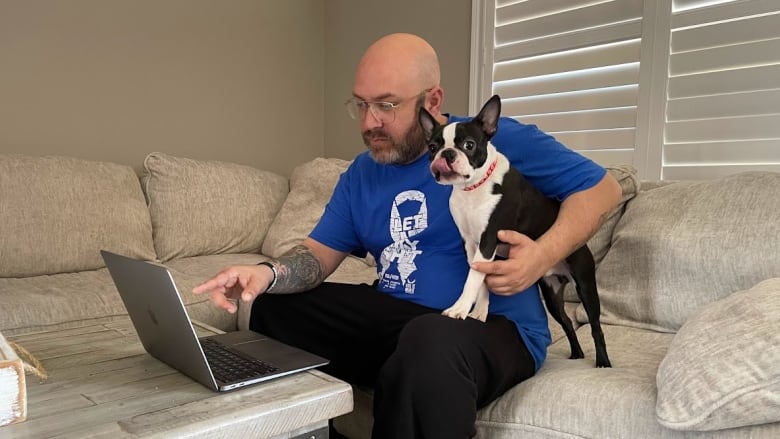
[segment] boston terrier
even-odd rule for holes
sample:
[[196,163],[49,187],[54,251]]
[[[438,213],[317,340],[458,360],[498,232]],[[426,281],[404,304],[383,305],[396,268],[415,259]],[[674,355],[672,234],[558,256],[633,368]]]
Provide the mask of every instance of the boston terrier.
[[[509,246],[498,241],[497,234],[498,230],[515,230],[535,240],[548,230],[557,218],[561,202],[546,197],[526,180],[489,141],[497,131],[501,105],[499,96],[495,95],[486,102],[477,116],[469,121],[442,125],[424,108],[420,108],[418,119],[426,137],[429,149],[430,170],[438,183],[453,186],[449,204],[452,215],[463,239],[468,261],[491,261]],[[596,348],[596,367],[611,367],[600,322],[600,303],[596,285],[594,260],[587,245],[583,245],[549,271],[538,283],[550,314],[563,327],[571,347],[571,358],[584,358],[571,321],[564,310],[563,289],[568,282],[573,282],[589,319]],[[446,316],[462,319],[469,317],[484,321],[488,313],[489,293],[484,281],[485,274],[470,268],[461,296],[451,307],[442,312]]]

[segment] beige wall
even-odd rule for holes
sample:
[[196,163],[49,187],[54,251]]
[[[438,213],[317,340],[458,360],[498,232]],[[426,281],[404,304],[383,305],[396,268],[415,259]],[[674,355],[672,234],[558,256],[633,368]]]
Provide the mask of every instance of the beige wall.
[[356,125],[345,114],[342,103],[350,94],[352,77],[359,56],[371,41],[387,33],[400,31],[415,32],[430,40],[440,53],[447,110],[461,114],[467,110],[470,8],[469,0],[397,1],[345,0],[0,0],[0,153],[57,154],[129,164],[139,169],[144,156],[153,150],[194,158],[239,162],[287,174],[296,165],[317,156],[351,158],[363,148]]
[[444,110],[456,114],[466,114],[468,110],[468,94],[470,50],[471,2],[467,0],[398,0],[390,2],[383,0],[326,0],[325,17],[326,62],[325,69],[325,148],[328,155],[348,159],[365,149],[362,142],[357,124],[348,117],[342,103],[351,96],[353,74],[360,57],[367,46],[382,35],[395,32],[408,32],[417,34],[429,41],[437,51],[442,69],[442,86],[445,91]]

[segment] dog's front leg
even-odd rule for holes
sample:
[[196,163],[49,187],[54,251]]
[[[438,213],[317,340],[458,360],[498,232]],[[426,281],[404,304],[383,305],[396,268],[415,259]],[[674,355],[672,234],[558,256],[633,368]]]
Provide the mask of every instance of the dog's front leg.
[[[487,316],[488,300],[488,291],[484,283],[485,274],[476,270],[470,269],[461,295],[455,303],[451,307],[444,310],[442,314],[452,318],[463,319],[470,316],[484,322]],[[472,253],[476,257],[468,259],[471,261],[486,261],[476,252],[471,252],[467,251],[467,253]],[[474,311],[471,310],[474,305]]]

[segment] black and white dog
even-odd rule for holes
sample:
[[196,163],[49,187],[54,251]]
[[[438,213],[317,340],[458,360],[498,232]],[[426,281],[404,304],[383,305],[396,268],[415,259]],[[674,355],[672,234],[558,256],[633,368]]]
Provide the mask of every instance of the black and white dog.
[[[498,230],[515,230],[535,240],[548,230],[557,218],[561,202],[546,197],[526,180],[489,141],[497,131],[500,109],[500,98],[495,94],[484,106],[476,117],[466,122],[440,125],[428,111],[421,107],[418,119],[428,142],[431,173],[439,183],[454,186],[449,203],[451,212],[463,239],[469,262],[494,260],[499,244],[497,236]],[[611,367],[600,323],[600,305],[595,278],[595,264],[590,250],[585,244],[551,269],[538,283],[550,314],[563,327],[571,347],[571,358],[584,358],[583,353],[570,320],[564,311],[563,288],[569,281],[574,282],[579,297],[588,315],[596,348],[596,367]],[[461,297],[450,307],[442,312],[449,317],[463,319],[469,317],[485,321],[488,312],[489,292],[484,282],[485,274],[470,269]]]

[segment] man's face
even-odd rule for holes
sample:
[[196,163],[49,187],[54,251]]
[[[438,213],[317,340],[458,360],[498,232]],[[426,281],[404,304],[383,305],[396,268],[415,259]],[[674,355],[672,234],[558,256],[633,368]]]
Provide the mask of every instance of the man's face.
[[[361,134],[371,156],[376,162],[386,164],[403,164],[413,162],[425,149],[425,138],[416,116],[418,109],[425,101],[425,93],[421,93],[415,96],[398,96],[392,95],[383,97],[375,101],[389,102],[398,105],[393,111],[395,118],[382,116],[377,117],[370,109],[360,119]],[[367,98],[365,100],[375,100]]]

